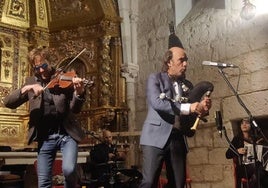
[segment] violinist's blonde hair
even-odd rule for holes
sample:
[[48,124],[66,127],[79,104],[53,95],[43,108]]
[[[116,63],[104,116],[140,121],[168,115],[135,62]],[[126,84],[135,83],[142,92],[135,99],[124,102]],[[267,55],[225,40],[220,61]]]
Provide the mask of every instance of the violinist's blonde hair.
[[49,56],[49,52],[47,47],[43,46],[42,47],[38,47],[33,49],[29,52],[28,57],[29,62],[33,67],[34,65],[36,56],[39,56],[43,58],[43,59],[48,61],[49,63],[50,61]]

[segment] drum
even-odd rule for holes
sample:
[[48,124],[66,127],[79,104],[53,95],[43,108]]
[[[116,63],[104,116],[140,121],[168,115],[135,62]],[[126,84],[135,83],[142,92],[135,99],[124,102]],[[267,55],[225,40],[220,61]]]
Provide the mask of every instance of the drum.
[[121,185],[125,188],[137,188],[140,183],[142,179],[142,175],[137,169],[133,168],[129,169],[124,169],[118,170],[117,177],[119,182],[123,184]]

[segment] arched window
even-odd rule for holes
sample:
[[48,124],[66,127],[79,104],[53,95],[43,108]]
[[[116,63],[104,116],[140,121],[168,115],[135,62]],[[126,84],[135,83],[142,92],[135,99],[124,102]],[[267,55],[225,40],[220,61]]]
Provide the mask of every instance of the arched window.
[[[83,61],[79,59],[77,59],[71,63],[67,68],[67,69],[63,71],[70,71],[74,70],[76,72],[77,76],[81,78],[85,78],[86,76],[86,67]],[[69,64],[72,60],[72,58],[69,58],[65,60],[58,66],[60,67],[64,67]]]

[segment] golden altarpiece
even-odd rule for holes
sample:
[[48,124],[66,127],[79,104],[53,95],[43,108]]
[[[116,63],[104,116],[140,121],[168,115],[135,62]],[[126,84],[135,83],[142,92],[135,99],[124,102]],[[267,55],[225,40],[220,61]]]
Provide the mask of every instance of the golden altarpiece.
[[[26,140],[28,116],[27,103],[13,110],[4,107],[2,100],[13,89],[21,87],[26,77],[33,73],[27,61],[27,53],[32,47],[41,46],[47,46],[51,49],[51,53],[53,58],[55,67],[60,67],[67,64],[72,61],[70,67],[75,69],[80,77],[93,80],[94,82],[93,86],[87,89],[86,100],[83,110],[78,116],[85,131],[97,131],[108,126],[113,131],[126,131],[128,110],[126,102],[125,89],[125,80],[120,75],[120,68],[122,61],[122,54],[120,34],[120,24],[121,20],[119,16],[116,1],[110,0],[5,0],[1,0],[0,5],[0,92],[1,96],[0,111],[0,145],[7,145],[13,148],[23,148],[28,147]],[[76,59],[75,57],[82,51],[83,51]]]

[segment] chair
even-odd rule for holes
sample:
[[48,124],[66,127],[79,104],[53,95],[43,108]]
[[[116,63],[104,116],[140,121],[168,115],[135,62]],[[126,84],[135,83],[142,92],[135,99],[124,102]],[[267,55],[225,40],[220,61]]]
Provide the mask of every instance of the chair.
[[166,176],[166,168],[165,161],[162,166],[162,168],[158,183],[158,188],[164,188],[165,186],[168,182],[168,180]]
[[92,169],[94,169],[94,165],[90,162],[86,162],[88,163],[79,164],[78,167],[79,184],[81,185],[81,188],[92,188],[96,187],[95,184],[97,184],[97,180],[91,179],[92,177],[91,178],[92,173]]
[[[52,188],[64,188],[63,181],[64,181],[63,177],[62,173],[63,175],[62,168],[62,160],[60,160],[56,159],[53,164],[52,173],[52,178],[53,184]],[[34,163],[34,167],[35,167],[37,173],[37,159]]]
[[[24,186],[24,178],[26,170],[26,169],[25,165],[4,165],[4,162],[3,165],[0,166],[0,187],[3,188],[23,188]],[[2,145],[0,150],[3,151],[3,147]],[[4,151],[8,151],[10,150],[6,150]]]
[[[62,160],[60,159],[55,159],[53,164],[52,171],[52,180],[53,184],[52,188],[64,188],[64,178],[62,168]],[[34,167],[35,167],[37,173],[37,159],[34,163]],[[80,188],[81,186],[77,184],[76,187],[76,188]]]
[[[248,183],[249,183],[247,178],[241,178],[240,182],[238,182],[237,177],[237,173],[236,175],[237,168],[238,160],[237,158],[233,158],[234,175],[235,184],[235,188],[240,188],[238,187],[243,188],[248,188]],[[240,185],[237,185],[238,184]]]
[[22,178],[18,175],[12,174],[1,174],[0,177],[0,187],[3,188],[23,188],[24,186],[24,182]]
[[248,186],[248,179],[244,178],[242,178],[241,181],[241,188],[247,188]]
[[[168,183],[168,179],[165,177],[165,173],[166,169],[165,163],[163,163],[162,169],[162,172],[165,172],[160,175],[158,184],[158,188],[164,188],[164,186]],[[191,184],[192,180],[189,176],[189,173],[187,169],[186,174],[186,181],[185,188],[191,188]]]
[[167,178],[161,176],[159,177],[158,188],[164,188],[164,187],[168,182]]
[[189,175],[189,172],[186,168],[186,181],[185,188],[191,188],[191,184],[192,180]]

